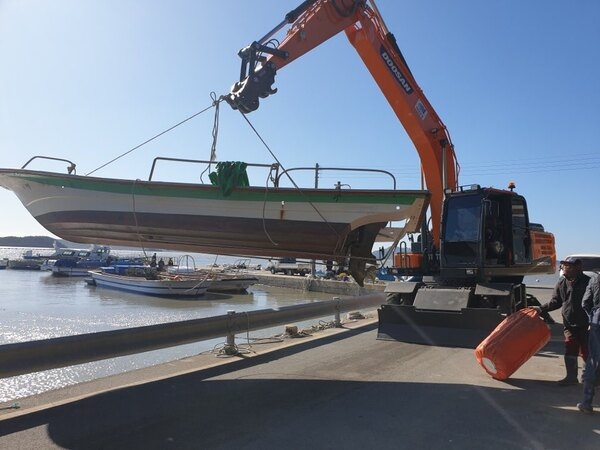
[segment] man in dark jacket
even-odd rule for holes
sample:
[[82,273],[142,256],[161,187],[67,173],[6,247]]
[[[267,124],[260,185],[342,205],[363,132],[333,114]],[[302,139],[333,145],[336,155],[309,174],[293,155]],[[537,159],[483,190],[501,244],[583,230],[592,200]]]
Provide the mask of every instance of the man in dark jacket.
[[589,414],[593,412],[592,402],[594,397],[596,386],[600,381],[600,278],[597,276],[591,279],[589,283],[585,294],[582,303],[583,308],[588,315],[590,323],[589,338],[589,352],[582,377],[583,385],[583,398],[582,402],[577,404],[578,409],[583,412]]
[[583,273],[581,259],[569,257],[559,262],[564,273],[555,286],[552,297],[549,302],[536,308],[542,313],[552,311],[562,307],[562,314],[564,329],[564,343],[565,347],[564,358],[566,370],[566,376],[557,383],[562,386],[578,384],[578,356],[582,357],[585,362],[588,355],[588,331],[589,321],[587,313],[583,310],[582,301],[590,278]]

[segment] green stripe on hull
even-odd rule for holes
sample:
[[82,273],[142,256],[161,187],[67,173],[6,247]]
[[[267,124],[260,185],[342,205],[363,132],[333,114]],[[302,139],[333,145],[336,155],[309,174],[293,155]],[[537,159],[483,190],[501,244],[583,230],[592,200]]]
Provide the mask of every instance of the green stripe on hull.
[[254,187],[248,188],[237,188],[229,197],[224,197],[219,188],[213,186],[177,183],[169,183],[107,179],[76,176],[65,176],[61,177],[22,173],[12,173],[10,177],[45,185],[90,191],[146,196],[211,199],[225,201],[274,201],[297,202],[354,204],[355,203],[412,205],[416,200],[428,196],[424,191],[385,191],[375,190],[371,191],[361,190],[328,190],[281,188],[271,187],[267,189]]

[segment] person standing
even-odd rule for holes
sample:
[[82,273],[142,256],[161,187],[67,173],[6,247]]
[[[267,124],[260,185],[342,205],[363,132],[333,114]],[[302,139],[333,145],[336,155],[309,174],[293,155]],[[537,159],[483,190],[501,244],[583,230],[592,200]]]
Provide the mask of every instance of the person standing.
[[564,330],[564,359],[566,371],[566,376],[557,382],[561,386],[578,384],[578,356],[582,357],[585,362],[588,356],[588,334],[589,318],[582,306],[582,302],[590,277],[583,273],[581,259],[569,257],[559,262],[563,271],[563,275],[556,284],[550,301],[544,305],[533,307],[541,313],[546,313],[561,308]]
[[583,401],[577,404],[577,408],[582,412],[589,414],[593,412],[592,402],[594,397],[596,385],[600,382],[600,281],[599,276],[595,276],[590,280],[582,301],[582,307],[587,314],[590,322],[588,347],[589,352],[582,377],[583,385]]

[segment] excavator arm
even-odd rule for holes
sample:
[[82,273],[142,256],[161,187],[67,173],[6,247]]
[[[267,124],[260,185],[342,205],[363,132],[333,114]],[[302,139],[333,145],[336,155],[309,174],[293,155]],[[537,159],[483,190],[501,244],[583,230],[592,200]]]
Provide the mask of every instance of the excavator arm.
[[[394,37],[387,29],[373,1],[359,0],[308,0],[287,14],[282,22],[261,39],[244,48],[238,53],[242,60],[240,79],[232,88],[226,99],[231,106],[246,114],[259,108],[259,100],[277,92],[273,85],[277,71],[340,32],[344,31],[379,87],[412,141],[419,155],[426,186],[431,194],[430,208],[432,237],[435,245],[439,248],[441,215],[445,189],[455,190],[458,185],[458,164],[448,131],[414,79],[397,45]],[[285,39],[279,44],[272,39],[272,35],[289,25]]]

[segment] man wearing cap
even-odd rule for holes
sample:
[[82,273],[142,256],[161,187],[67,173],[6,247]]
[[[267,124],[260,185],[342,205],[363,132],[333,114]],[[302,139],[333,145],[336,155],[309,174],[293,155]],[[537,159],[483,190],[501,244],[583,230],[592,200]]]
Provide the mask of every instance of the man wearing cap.
[[556,284],[550,302],[535,308],[542,313],[553,311],[562,307],[562,314],[564,330],[564,359],[566,370],[566,376],[557,382],[561,386],[578,384],[578,358],[579,354],[585,362],[588,355],[588,334],[589,318],[582,306],[582,302],[590,277],[583,273],[581,259],[568,257],[560,262],[563,275]]
[[589,352],[584,371],[582,375],[583,387],[583,398],[582,402],[577,404],[578,409],[582,412],[589,414],[593,412],[592,402],[594,397],[596,385],[600,382],[600,278],[597,276],[591,278],[582,301],[582,307],[588,315],[590,324],[588,348]]

